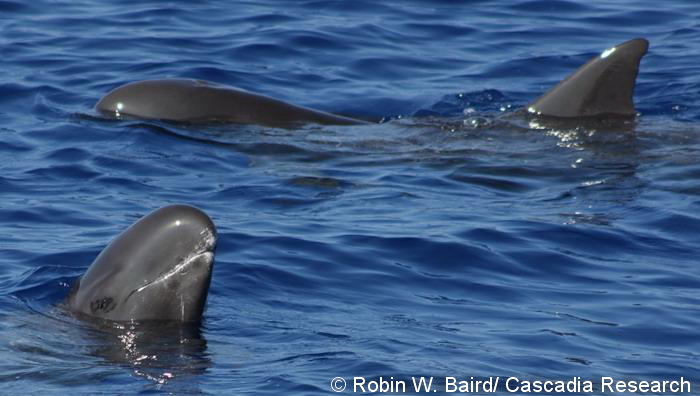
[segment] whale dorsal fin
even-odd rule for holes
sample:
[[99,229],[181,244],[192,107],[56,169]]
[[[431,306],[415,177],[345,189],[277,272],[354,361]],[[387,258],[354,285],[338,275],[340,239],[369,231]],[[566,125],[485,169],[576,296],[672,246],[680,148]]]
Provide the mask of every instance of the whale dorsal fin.
[[568,77],[532,103],[527,108],[528,112],[540,115],[566,118],[577,117],[590,117],[610,115],[617,116],[632,116],[636,114],[633,101],[633,92],[641,58],[647,53],[648,41],[642,38],[637,38],[608,49],[589,61]]

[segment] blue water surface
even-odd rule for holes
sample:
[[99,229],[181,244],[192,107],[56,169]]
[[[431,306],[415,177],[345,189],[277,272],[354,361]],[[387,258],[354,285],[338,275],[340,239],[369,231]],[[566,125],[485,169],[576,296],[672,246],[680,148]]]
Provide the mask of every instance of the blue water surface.
[[[352,377],[408,379],[412,376],[436,376],[436,389],[444,390],[444,376],[566,380],[690,378],[694,394],[700,394],[700,269],[697,264],[700,239],[700,9],[696,0],[634,0],[371,1],[361,0],[235,1],[2,1],[0,12],[0,394],[207,394],[332,395],[331,378],[344,377],[352,394]],[[74,282],[110,240],[144,214],[169,203],[189,203],[211,215],[220,235],[207,313],[200,328],[100,326],[74,318],[60,304]],[[322,110],[387,122],[363,126],[308,126],[294,130],[228,125],[190,126],[138,120],[107,121],[93,111],[94,103],[109,90],[131,81],[166,77],[197,78],[237,86]],[[621,130],[542,128],[502,116],[523,106],[603,49],[635,37],[648,37],[652,47],[642,62],[635,98],[640,115],[635,124]]]

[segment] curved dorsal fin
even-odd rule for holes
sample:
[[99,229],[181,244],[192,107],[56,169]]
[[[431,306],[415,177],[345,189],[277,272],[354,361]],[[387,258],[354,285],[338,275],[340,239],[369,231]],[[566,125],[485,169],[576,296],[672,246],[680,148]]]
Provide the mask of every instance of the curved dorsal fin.
[[649,45],[647,39],[637,38],[608,49],[589,61],[568,77],[532,103],[527,108],[528,112],[539,115],[568,118],[573,117],[584,117],[610,115],[625,116],[632,116],[636,114],[633,101],[633,92],[641,58],[646,54]]

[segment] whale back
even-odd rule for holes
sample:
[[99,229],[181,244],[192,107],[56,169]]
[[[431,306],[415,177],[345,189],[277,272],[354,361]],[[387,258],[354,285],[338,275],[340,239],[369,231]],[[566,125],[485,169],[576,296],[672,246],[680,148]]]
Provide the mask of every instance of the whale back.
[[117,118],[129,117],[191,123],[220,122],[263,125],[277,127],[288,127],[306,123],[345,125],[364,123],[363,121],[340,116],[295,105],[263,95],[232,87],[201,80],[183,79],[164,79],[139,81],[118,87],[99,100],[95,107],[100,113]]

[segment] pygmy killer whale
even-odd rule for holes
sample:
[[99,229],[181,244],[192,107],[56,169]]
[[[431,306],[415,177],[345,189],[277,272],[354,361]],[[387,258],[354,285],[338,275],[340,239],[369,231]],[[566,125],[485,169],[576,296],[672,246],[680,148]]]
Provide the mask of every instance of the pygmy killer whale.
[[179,122],[198,123],[220,122],[246,124],[257,124],[275,127],[288,127],[311,123],[333,125],[348,125],[366,123],[360,120],[354,119],[299,106],[263,95],[236,88],[202,80],[182,79],[165,79],[134,82],[117,88],[106,95],[96,105],[97,110],[104,114],[118,118],[125,116],[147,119],[154,119]]
[[92,317],[115,321],[148,321],[153,320],[187,322],[197,322],[201,319],[210,285],[217,235],[213,222],[204,212],[191,206],[183,205],[170,205],[156,210],[137,221],[111,242],[98,256],[85,273],[75,284],[66,302],[71,311]]
[[[96,109],[103,114],[117,118],[130,117],[180,122],[225,122],[262,125],[277,127],[292,127],[308,123],[343,125],[367,123],[362,120],[340,116],[299,106],[266,96],[240,89],[200,80],[180,79],[164,79],[134,82],[119,87],[110,92],[96,104]],[[541,97],[525,107],[528,112],[537,116],[564,118],[617,116],[632,117],[636,114],[633,101],[633,92],[641,58],[647,53],[648,41],[639,37],[608,49],[588,62]]]
[[626,42],[606,50],[598,56],[594,57],[568,77],[555,86],[542,96],[527,106],[527,111],[532,114],[563,118],[613,116],[632,117],[636,115],[633,99],[633,94],[640,61],[647,52],[649,45],[647,39],[637,38]]

